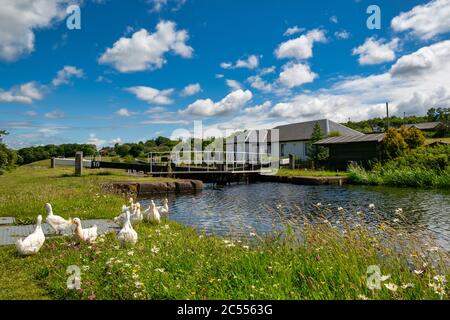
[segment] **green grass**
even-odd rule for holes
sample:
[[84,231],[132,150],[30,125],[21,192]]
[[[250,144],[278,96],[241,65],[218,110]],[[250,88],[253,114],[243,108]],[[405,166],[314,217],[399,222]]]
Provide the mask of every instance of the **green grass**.
[[[440,250],[431,252],[420,240],[408,235],[394,223],[380,226],[377,230],[371,230],[357,219],[350,223],[342,219],[338,229],[325,222],[317,225],[305,224],[302,231],[287,228],[283,235],[266,238],[251,234],[243,242],[200,234],[192,229],[167,220],[158,226],[142,224],[135,227],[140,239],[134,248],[121,249],[113,233],[100,237],[95,245],[75,244],[71,237],[48,239],[38,255],[27,257],[19,257],[14,246],[0,247],[0,299],[359,299],[365,297],[372,299],[441,299],[429,285],[436,275],[448,275],[448,254]],[[69,169],[48,169],[46,162],[19,168],[0,179],[0,215],[12,215],[27,219],[43,212],[43,204],[47,201],[55,202],[55,212],[66,217],[114,217],[125,199],[120,196],[103,193],[98,184],[113,180],[131,179],[118,173],[110,175],[95,175],[91,173],[81,178],[61,177],[71,173]],[[370,291],[366,285],[367,267],[371,265],[379,265],[383,275],[390,274],[391,278],[386,283],[391,282],[399,286],[395,293],[382,285],[381,290]],[[81,290],[67,290],[67,268],[73,264],[81,268]],[[339,214],[317,207],[321,214],[335,216]],[[407,283],[414,283],[414,288],[400,288]],[[415,269],[425,271],[422,275],[414,274]],[[444,290],[448,290],[445,284],[439,284]]]
[[403,187],[438,188],[446,189],[450,187],[450,145],[442,145],[444,146],[426,147],[422,147],[407,152],[402,156],[383,163],[377,163],[372,170],[369,171],[357,166],[349,169],[349,177],[351,182],[357,184],[380,185],[385,185]]
[[162,178],[150,178],[129,176],[122,170],[97,170],[85,169],[84,174],[81,178],[74,176],[74,169],[69,167],[59,167],[51,170],[49,159],[20,167],[0,177],[0,216],[16,216],[23,222],[34,221],[37,214],[45,214],[44,205],[47,201],[52,203],[55,211],[64,216],[73,217],[78,216],[84,218],[110,218],[112,214],[111,208],[120,208],[123,202],[120,197],[102,192],[101,184],[116,181],[154,181],[166,180]]
[[300,169],[296,169],[294,170],[290,169],[282,168],[278,170],[277,175],[280,176],[298,176],[319,177],[326,177],[343,176],[347,176],[348,174],[347,172],[337,171],[314,170]]
[[450,137],[446,137],[448,138],[433,138],[427,139],[425,143],[428,144],[432,143],[433,142],[440,141],[444,141],[450,143]]

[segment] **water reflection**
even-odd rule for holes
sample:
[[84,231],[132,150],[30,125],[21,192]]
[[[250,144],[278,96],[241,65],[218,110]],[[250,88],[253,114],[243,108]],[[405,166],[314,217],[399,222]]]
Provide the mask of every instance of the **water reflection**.
[[[306,215],[318,220],[318,214],[324,210],[317,210],[316,204],[321,203],[323,208],[331,208],[333,213],[326,218],[331,222],[338,217],[338,207],[343,207],[346,214],[352,217],[359,211],[363,211],[363,217],[366,222],[374,226],[383,221],[391,221],[396,218],[394,213],[397,208],[402,208],[406,219],[400,223],[410,231],[418,233],[430,233],[441,246],[450,249],[450,191],[442,190],[426,190],[378,187],[350,186],[343,187],[333,186],[304,186],[274,183],[257,183],[248,185],[235,185],[217,190],[208,185],[203,192],[197,194],[169,195],[169,204],[171,212],[170,218],[174,220],[210,234],[238,236],[247,236],[250,232],[267,233],[273,232],[276,228],[280,228],[288,221],[300,224]],[[375,204],[377,215],[367,207],[371,203]],[[160,198],[154,199],[159,202]]]

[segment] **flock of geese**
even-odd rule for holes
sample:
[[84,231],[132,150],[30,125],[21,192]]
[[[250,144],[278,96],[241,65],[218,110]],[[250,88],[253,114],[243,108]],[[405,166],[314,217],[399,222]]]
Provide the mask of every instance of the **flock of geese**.
[[[114,218],[114,222],[118,224],[121,228],[117,235],[117,238],[123,247],[136,244],[138,240],[138,235],[132,225],[143,221],[158,225],[161,221],[161,216],[169,215],[168,199],[164,198],[162,206],[156,206],[153,200],[150,201],[149,207],[142,212],[140,202],[134,202],[133,198],[129,198],[129,206],[123,205],[120,215]],[[67,220],[60,216],[54,214],[51,204],[47,203],[45,207],[47,211],[46,223],[49,224],[54,231],[59,234],[75,225],[73,233],[78,242],[82,242],[93,243],[97,238],[98,234],[96,225],[89,228],[83,228],[80,218],[71,219]],[[38,253],[45,241],[45,235],[42,229],[42,215],[37,216],[36,227],[34,232],[24,239],[19,239],[16,243],[17,252],[22,255],[32,255]]]

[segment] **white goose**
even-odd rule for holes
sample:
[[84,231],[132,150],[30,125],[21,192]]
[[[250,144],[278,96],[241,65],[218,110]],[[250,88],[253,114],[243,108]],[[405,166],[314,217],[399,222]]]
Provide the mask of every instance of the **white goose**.
[[169,214],[168,199],[166,198],[164,198],[163,202],[163,206],[158,206],[157,208],[160,214],[163,215],[167,215]]
[[72,223],[76,225],[75,234],[77,238],[81,241],[91,243],[95,241],[97,237],[97,227],[95,224],[93,227],[84,229],[82,228],[81,221],[79,218],[75,218]]
[[136,244],[138,240],[138,236],[136,232],[133,228],[130,219],[130,213],[128,210],[126,213],[126,220],[123,227],[118,234],[117,237],[122,246],[124,247],[128,245],[132,245]]
[[30,255],[38,253],[45,241],[45,236],[42,229],[41,225],[42,221],[42,217],[40,214],[37,218],[35,231],[28,236],[24,239],[19,239],[16,243],[16,247],[18,251],[21,255]]
[[149,207],[145,212],[145,220],[155,224],[159,224],[161,220],[160,214],[153,200],[151,200],[150,203]]
[[134,200],[131,196],[129,199],[129,206],[128,208],[125,204],[122,209],[124,209],[126,210],[122,212],[125,212],[127,210],[131,211],[131,212],[135,210],[135,205]]
[[[142,221],[143,220],[143,216],[141,212],[140,205],[139,203],[135,203],[137,204],[133,204],[134,209],[132,214],[130,214],[130,220],[132,224],[135,224]],[[126,221],[126,213],[129,212],[129,208],[123,205],[122,209],[122,213],[118,216],[114,218],[114,222],[123,227]]]
[[61,217],[62,216],[54,215],[53,212],[52,207],[50,203],[46,203],[45,206],[47,213],[46,221],[54,230],[57,234],[61,234],[62,232],[63,231],[71,227],[73,222],[72,219],[67,220]]

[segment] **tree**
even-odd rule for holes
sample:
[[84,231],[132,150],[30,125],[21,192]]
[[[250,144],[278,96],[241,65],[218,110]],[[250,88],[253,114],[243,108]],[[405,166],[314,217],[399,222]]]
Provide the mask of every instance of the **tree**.
[[326,148],[322,146],[318,146],[313,144],[325,138],[325,135],[321,128],[319,123],[317,121],[313,127],[313,131],[311,135],[310,142],[310,143],[308,147],[309,158],[316,161],[325,160],[328,158],[328,152]]
[[5,170],[12,168],[16,163],[18,159],[18,157],[17,153],[13,150],[7,148],[5,144],[0,144],[0,174],[2,174],[4,169]]
[[396,128],[391,128],[386,131],[385,136],[381,144],[381,148],[383,159],[387,160],[398,157],[398,156],[402,155],[404,151],[408,146],[405,141],[403,137]]
[[171,140],[168,138],[161,136],[160,136],[155,139],[155,142],[157,146],[166,145],[170,145]]
[[124,145],[119,145],[116,150],[116,153],[122,157],[129,155],[131,148],[128,144],[122,144]]
[[414,127],[412,127],[408,129],[404,126],[402,126],[399,131],[407,145],[409,149],[414,149],[421,146],[425,143],[425,138],[421,130],[418,129]]
[[136,158],[140,156],[140,155],[144,150],[144,145],[142,144],[133,144],[130,149],[129,154],[134,157]]

